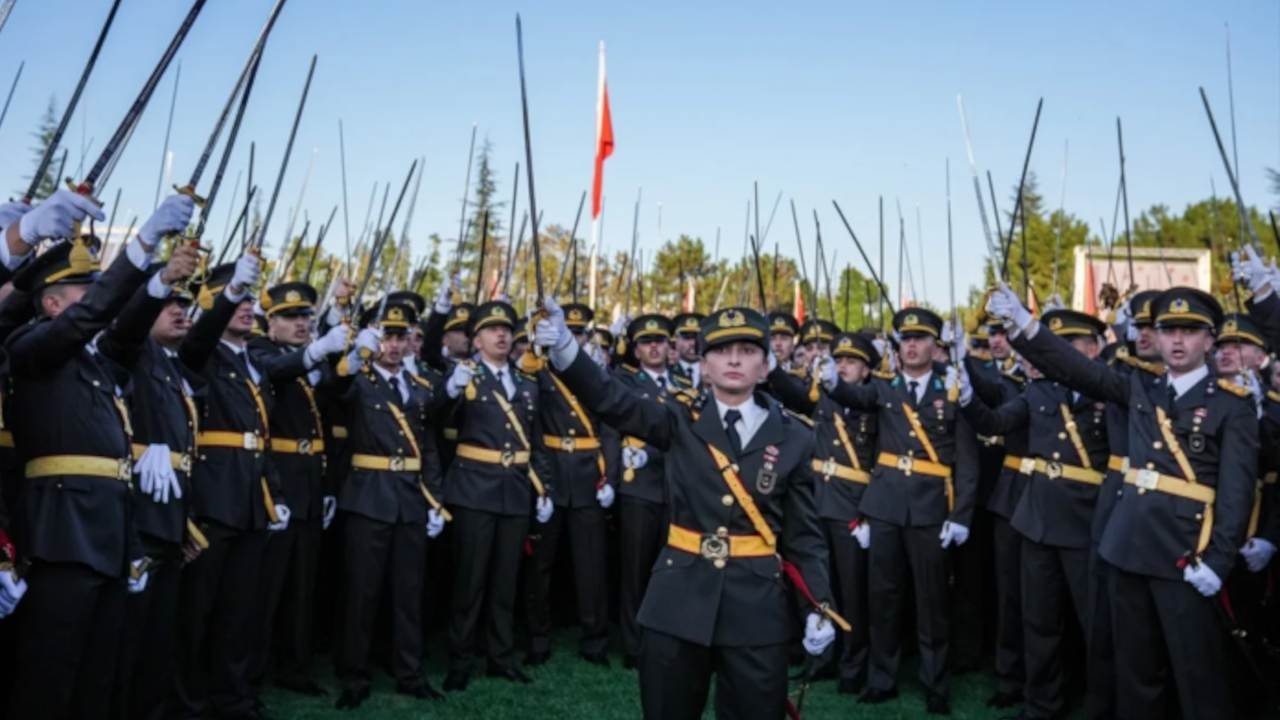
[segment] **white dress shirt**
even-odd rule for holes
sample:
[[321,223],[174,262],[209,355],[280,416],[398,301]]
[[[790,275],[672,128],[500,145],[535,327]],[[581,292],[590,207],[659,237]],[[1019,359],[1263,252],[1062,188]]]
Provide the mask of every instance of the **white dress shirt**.
[[918,377],[912,377],[904,372],[902,376],[905,383],[908,383],[908,391],[910,388],[909,383],[913,382],[917,383],[914,401],[918,404],[922,399],[932,378],[932,372],[931,370]]
[[409,380],[403,366],[397,372],[393,373],[375,363],[373,366],[375,370],[384,381],[389,381],[392,377],[396,378],[396,387],[400,395],[402,404],[407,404],[409,400],[409,389],[408,384]]
[[1209,374],[1208,365],[1202,365],[1196,369],[1175,377],[1171,371],[1168,375],[1168,382],[1173,389],[1175,394],[1175,398],[1179,398],[1187,391],[1193,387]]
[[768,410],[755,402],[754,398],[749,398],[741,404],[736,406],[727,405],[717,398],[716,402],[718,414],[723,424],[725,415],[729,410],[737,410],[742,414],[736,425],[742,449],[747,448],[752,438],[768,417]]
[[484,365],[495,377],[499,378],[504,388],[507,399],[511,399],[514,395],[516,390],[514,382],[511,376],[510,366],[504,365],[495,365],[491,364],[486,360],[481,357],[481,361]]

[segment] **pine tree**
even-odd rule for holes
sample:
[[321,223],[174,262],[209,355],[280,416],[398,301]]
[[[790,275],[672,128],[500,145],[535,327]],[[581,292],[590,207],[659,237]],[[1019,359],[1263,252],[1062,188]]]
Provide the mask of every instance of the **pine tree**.
[[[33,179],[41,161],[52,144],[60,119],[54,97],[50,96],[49,102],[36,130],[32,134],[38,145],[31,148],[34,156],[34,165],[32,169],[32,175],[25,178],[29,184]],[[57,169],[56,164],[51,161],[39,183],[32,199],[39,200],[49,196],[57,189],[57,179],[54,175]],[[25,194],[27,188],[23,188],[18,194]]]

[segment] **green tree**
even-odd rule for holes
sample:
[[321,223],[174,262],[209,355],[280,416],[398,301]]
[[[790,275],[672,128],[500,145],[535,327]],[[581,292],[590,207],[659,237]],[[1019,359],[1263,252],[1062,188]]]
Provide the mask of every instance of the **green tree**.
[[[36,145],[31,148],[34,158],[32,174],[26,178],[28,184],[35,176],[40,164],[53,142],[60,118],[54,97],[51,95],[46,109],[39,122],[37,129],[32,134],[36,141]],[[38,184],[32,200],[40,200],[52,194],[58,188],[58,179],[55,175],[57,168],[56,162],[50,162]],[[25,194],[27,187],[17,191],[19,195]]]

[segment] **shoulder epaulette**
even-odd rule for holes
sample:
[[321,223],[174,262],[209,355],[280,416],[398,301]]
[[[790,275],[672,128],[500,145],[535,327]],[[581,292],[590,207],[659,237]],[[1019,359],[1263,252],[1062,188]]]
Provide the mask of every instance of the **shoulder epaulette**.
[[808,427],[811,428],[815,427],[815,423],[811,418],[788,409],[783,408],[782,410],[784,415],[797,420]]
[[1273,390],[1267,390],[1266,397],[1271,401],[1280,403],[1280,392]]
[[424,387],[429,389],[433,387],[432,383],[424,377],[411,373],[409,373],[413,380]]
[[801,378],[808,378],[808,373],[805,367],[794,367],[787,370],[788,373],[794,376]]
[[1251,392],[1248,388],[1223,378],[1217,379],[1217,386],[1242,398],[1250,396]]
[[1165,369],[1162,363],[1146,361],[1128,354],[1122,356],[1118,354],[1114,358],[1126,364],[1154,375],[1160,376],[1165,374]]
[[689,407],[693,407],[696,403],[697,395],[689,390],[678,388],[668,388],[667,393],[668,397],[675,400],[680,403]]
[[635,366],[631,365],[627,363],[621,363],[620,366],[624,371],[634,374],[639,372],[639,368]]
[[896,377],[896,373],[888,371],[878,370],[872,372],[873,376],[884,380],[891,381]]

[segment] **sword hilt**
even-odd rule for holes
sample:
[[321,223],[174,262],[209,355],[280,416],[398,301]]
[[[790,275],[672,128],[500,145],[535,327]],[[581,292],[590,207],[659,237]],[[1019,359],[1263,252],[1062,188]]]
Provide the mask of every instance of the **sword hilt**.
[[192,185],[178,186],[175,184],[173,187],[176,193],[190,197],[196,206],[202,209],[206,207],[207,199],[196,193],[195,189]]

